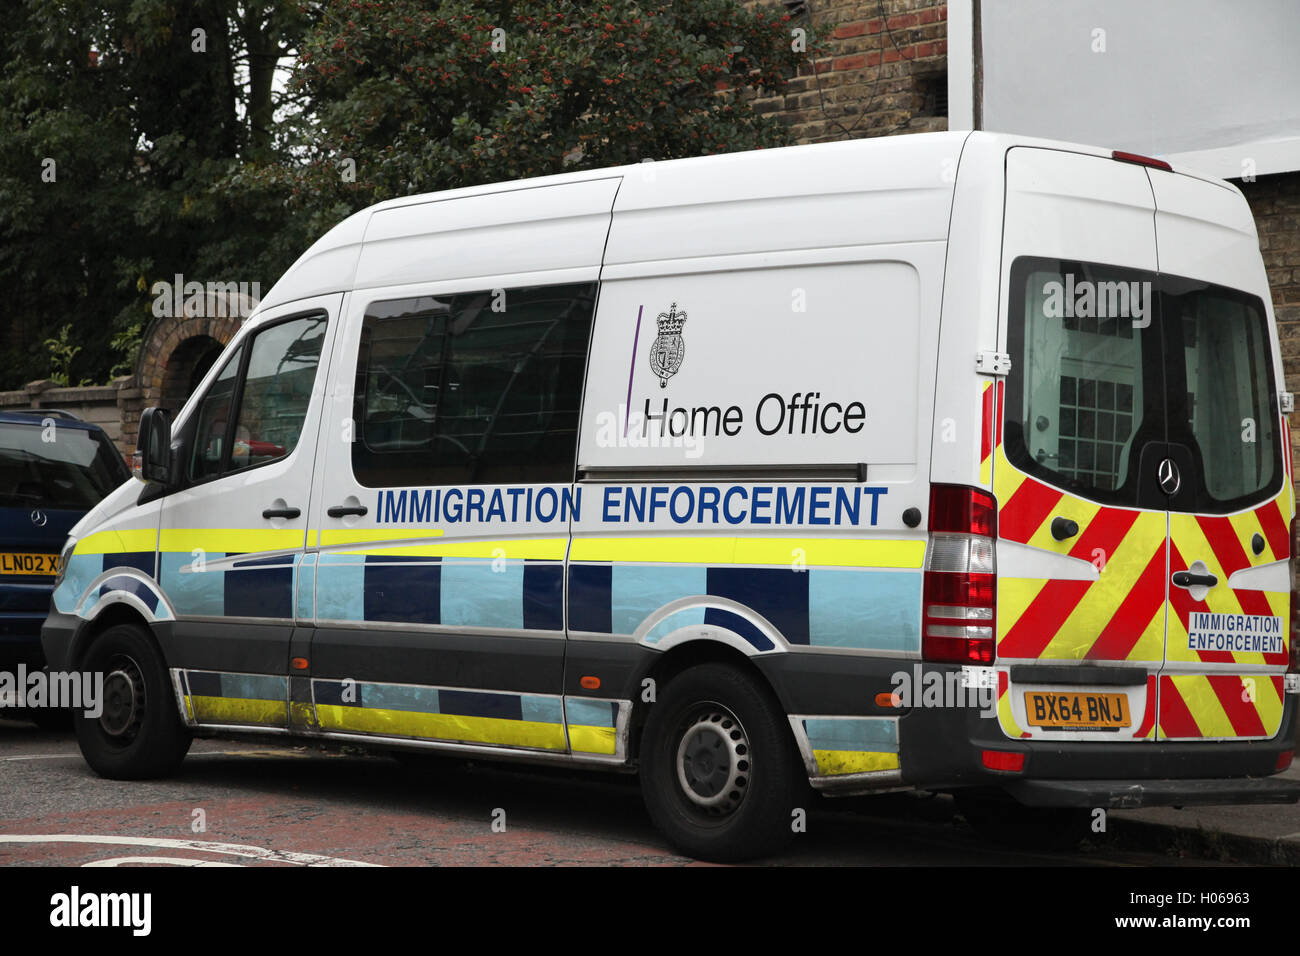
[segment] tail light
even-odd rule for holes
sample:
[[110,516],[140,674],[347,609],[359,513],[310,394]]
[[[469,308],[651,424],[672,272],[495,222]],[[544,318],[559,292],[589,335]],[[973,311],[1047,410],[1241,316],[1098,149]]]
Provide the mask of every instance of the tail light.
[[1172,166],[1166,161],[1156,158],[1125,151],[1115,150],[1112,153],[1112,158],[1118,161],[1136,164],[1172,172]]
[[922,651],[925,661],[991,664],[995,654],[996,569],[994,549],[996,534],[996,499],[982,490],[962,486],[934,485],[931,491],[928,546],[923,589]]

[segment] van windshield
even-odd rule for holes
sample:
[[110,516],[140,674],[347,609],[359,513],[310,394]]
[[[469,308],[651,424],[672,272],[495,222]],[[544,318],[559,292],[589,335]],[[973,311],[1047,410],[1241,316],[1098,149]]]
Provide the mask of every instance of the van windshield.
[[1222,513],[1248,507],[1276,493],[1281,484],[1282,464],[1276,391],[1266,313],[1258,297],[1202,282],[1100,264],[1024,257],[1013,263],[1008,339],[1011,362],[1004,429],[1006,457],[1018,468],[1060,488],[1104,504],[1152,507],[1150,477],[1138,472],[1169,454],[1193,466],[1170,508],[1179,512]]
[[80,429],[32,424],[0,423],[0,507],[88,510],[129,477],[123,461],[111,445],[96,434]]

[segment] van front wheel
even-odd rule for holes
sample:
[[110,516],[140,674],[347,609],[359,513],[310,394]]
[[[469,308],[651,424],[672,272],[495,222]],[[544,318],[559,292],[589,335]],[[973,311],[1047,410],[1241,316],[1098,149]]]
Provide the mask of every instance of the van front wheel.
[[641,749],[640,777],[644,800],[653,822],[675,846],[691,856],[716,861],[732,861],[766,856],[778,850],[792,835],[792,817],[802,769],[774,698],[750,677],[732,666],[704,664],[688,669],[668,683],[658,703],[651,703]]
[[149,635],[134,625],[124,624],[108,628],[92,642],[81,663],[81,669],[103,680],[97,715],[89,716],[83,710],[74,711],[74,726],[82,754],[93,771],[110,779],[142,779],[168,776],[177,770],[192,741],[179,716],[165,666]]

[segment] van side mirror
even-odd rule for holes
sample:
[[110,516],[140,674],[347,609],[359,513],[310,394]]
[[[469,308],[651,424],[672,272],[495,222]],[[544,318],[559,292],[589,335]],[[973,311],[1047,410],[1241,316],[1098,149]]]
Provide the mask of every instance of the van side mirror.
[[142,413],[139,426],[136,457],[139,461],[138,477],[149,483],[167,485],[172,482],[171,465],[171,439],[169,415],[166,410],[151,406]]

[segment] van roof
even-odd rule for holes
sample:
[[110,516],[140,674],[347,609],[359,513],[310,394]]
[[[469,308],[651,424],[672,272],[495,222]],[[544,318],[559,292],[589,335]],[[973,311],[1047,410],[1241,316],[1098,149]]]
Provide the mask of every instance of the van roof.
[[[261,302],[262,309],[313,296],[351,290],[359,253],[372,217],[387,210],[430,204],[459,198],[528,190],[555,185],[621,178],[616,204],[618,211],[782,197],[824,196],[842,192],[882,191],[896,195],[901,190],[913,192],[917,202],[950,203],[957,161],[967,141],[975,137],[985,149],[1006,149],[1016,145],[1053,147],[1109,158],[1109,149],[996,133],[959,131],[914,134],[785,147],[586,170],[508,182],[486,184],[392,199],[362,210],[337,225],[317,241],[285,273]],[[897,240],[942,239],[945,235],[898,235]],[[1197,177],[1232,190],[1232,185],[1209,177]]]

